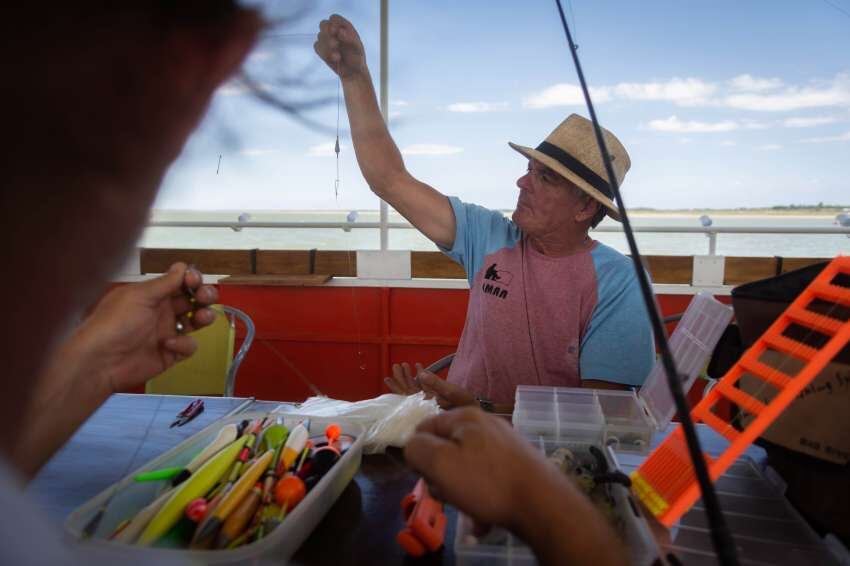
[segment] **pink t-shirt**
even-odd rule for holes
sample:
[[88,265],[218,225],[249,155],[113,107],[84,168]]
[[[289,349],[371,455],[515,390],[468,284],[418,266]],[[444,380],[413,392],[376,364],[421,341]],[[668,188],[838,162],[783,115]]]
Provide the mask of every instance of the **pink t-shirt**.
[[639,386],[650,370],[654,359],[652,335],[630,260],[597,241],[587,250],[569,256],[549,257],[535,250],[515,225],[502,214],[450,198],[458,225],[453,249],[444,251],[466,268],[470,284],[470,297],[465,327],[447,379],[496,403],[513,403],[517,384],[579,387],[583,378],[604,380]]

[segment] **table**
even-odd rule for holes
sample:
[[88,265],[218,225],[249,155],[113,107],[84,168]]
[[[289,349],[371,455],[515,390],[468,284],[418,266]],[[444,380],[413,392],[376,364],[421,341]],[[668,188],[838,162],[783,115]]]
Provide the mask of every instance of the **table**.
[[[240,412],[271,410],[282,403],[236,398],[205,397],[205,411],[183,427],[168,428],[177,413],[192,401],[192,397],[152,395],[119,394],[111,397],[46,465],[28,487],[28,493],[59,523],[73,510],[148,461],[173,447],[235,409],[242,408]],[[405,561],[404,553],[395,541],[395,536],[404,527],[400,506],[401,499],[414,488],[418,476],[405,467],[401,450],[391,449],[384,455],[364,455],[360,471],[294,558],[295,562],[310,564],[374,564],[378,556],[382,562],[399,564]],[[456,511],[447,508],[448,524],[444,552],[416,562],[424,564],[453,564],[452,543],[454,535]],[[89,464],[97,460],[97,467]]]
[[[191,401],[192,397],[118,394],[110,398],[48,463],[28,486],[28,493],[59,523],[74,509],[142,465],[230,412],[237,410],[272,410],[282,403],[235,398],[205,398],[205,412],[181,428],[168,428],[177,413]],[[364,456],[360,471],[294,558],[296,562],[308,564],[397,564],[409,561],[395,542],[395,536],[403,526],[399,503],[419,478],[405,466],[401,451],[391,449],[384,455]],[[751,447],[746,454],[750,459],[740,461],[717,482],[718,493],[743,558],[776,564],[829,563],[829,558],[819,541],[779,494],[765,481],[757,466],[765,458],[761,448]],[[682,519],[675,541],[665,547],[689,564],[714,564],[704,513],[699,503]],[[426,564],[454,564],[453,543],[457,512],[447,506],[448,523],[445,546],[441,552],[415,562]],[[716,454],[723,450],[726,441],[708,428],[698,424],[698,432],[706,453]],[[643,459],[642,455],[617,453],[619,463],[627,473],[637,467]],[[672,428],[656,436],[654,443],[660,442]]]

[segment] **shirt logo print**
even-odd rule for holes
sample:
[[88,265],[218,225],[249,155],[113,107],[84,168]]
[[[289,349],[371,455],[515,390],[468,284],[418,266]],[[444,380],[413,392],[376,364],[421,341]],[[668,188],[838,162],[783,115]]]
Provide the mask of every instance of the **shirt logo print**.
[[[482,289],[484,293],[503,299],[507,298],[508,292],[494,283],[498,283],[502,285],[509,286],[513,276],[511,272],[497,269],[497,264],[493,263],[486,271],[484,277],[485,281],[482,285]],[[491,285],[488,281],[494,282]]]

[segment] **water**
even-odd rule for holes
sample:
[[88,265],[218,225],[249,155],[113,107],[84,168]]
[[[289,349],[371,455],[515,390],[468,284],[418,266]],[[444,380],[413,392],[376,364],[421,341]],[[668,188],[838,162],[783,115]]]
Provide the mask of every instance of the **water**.
[[[379,234],[377,229],[356,229],[346,232],[341,229],[244,229],[238,232],[225,228],[157,228],[146,229],[139,246],[155,248],[262,249],[271,250],[316,248],[322,250],[379,249]],[[832,257],[841,253],[850,254],[850,238],[845,235],[752,234],[718,234],[717,239],[717,254],[731,256]],[[708,253],[708,237],[703,234],[637,233],[636,238],[642,253],[650,255],[695,255]],[[833,216],[742,215],[713,213],[714,227],[783,227],[808,228],[833,226]],[[345,222],[348,211],[250,211],[250,221],[313,222]],[[155,211],[152,216],[153,221],[236,221],[242,211]],[[657,214],[633,213],[630,217],[634,226],[660,226],[699,227],[699,214]],[[389,240],[391,249],[407,249],[432,252],[437,247],[414,229],[390,229]],[[623,252],[627,249],[624,235],[620,233],[594,233],[593,237]],[[359,211],[358,222],[379,222],[378,211]],[[404,222],[397,213],[390,212],[390,222]],[[613,221],[606,219],[603,225],[615,225]]]

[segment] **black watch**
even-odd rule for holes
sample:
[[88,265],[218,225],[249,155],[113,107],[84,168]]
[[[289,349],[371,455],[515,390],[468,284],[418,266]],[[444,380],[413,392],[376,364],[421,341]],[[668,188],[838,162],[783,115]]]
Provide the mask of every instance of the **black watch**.
[[494,413],[494,404],[490,401],[482,397],[478,396],[476,400],[483,411],[490,413]]

